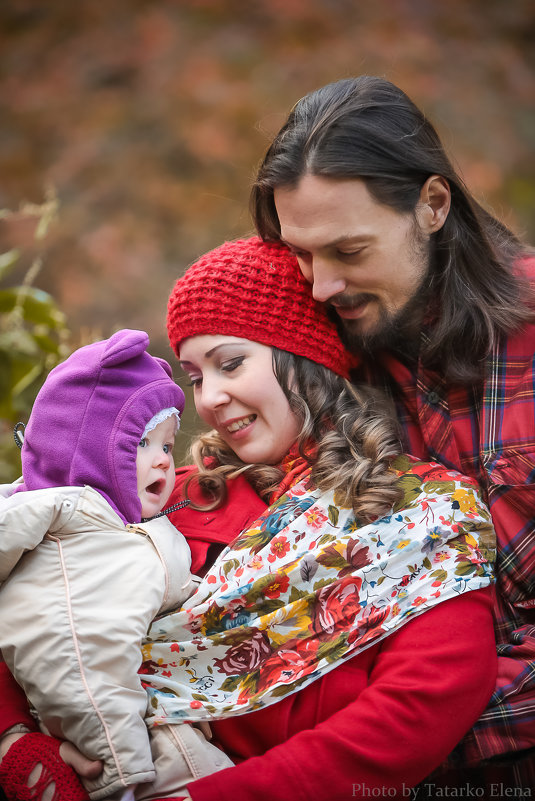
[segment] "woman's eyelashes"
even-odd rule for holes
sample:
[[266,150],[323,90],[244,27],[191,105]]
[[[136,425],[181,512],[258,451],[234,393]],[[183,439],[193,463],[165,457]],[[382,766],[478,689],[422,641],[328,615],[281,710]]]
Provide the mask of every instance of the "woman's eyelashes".
[[243,362],[246,356],[242,355],[242,356],[235,357],[226,361],[221,363],[221,370],[227,372],[231,372],[238,368]]
[[[218,369],[224,372],[232,372],[240,367],[243,363],[245,359],[245,354],[240,356],[231,358],[221,362],[218,366]],[[190,374],[189,379],[188,386],[197,387],[202,384],[202,375]]]

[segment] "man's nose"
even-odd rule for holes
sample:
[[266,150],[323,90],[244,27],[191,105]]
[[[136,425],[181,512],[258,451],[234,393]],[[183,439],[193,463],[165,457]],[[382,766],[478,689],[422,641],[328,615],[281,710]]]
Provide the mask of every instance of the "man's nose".
[[312,260],[311,271],[312,294],[315,299],[320,302],[325,302],[346,290],[347,283],[343,275],[341,275],[334,264],[328,260],[317,257]]

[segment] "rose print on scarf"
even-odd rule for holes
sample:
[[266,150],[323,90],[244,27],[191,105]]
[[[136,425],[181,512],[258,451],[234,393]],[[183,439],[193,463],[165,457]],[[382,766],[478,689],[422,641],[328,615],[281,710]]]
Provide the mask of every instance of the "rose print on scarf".
[[[411,618],[460,593],[486,587],[492,580],[494,535],[489,512],[481,500],[475,482],[443,467],[402,456],[393,463],[405,496],[390,513],[368,525],[359,524],[351,510],[337,503],[333,493],[310,488],[308,471],[247,530],[225,549],[183,609],[160,618],[152,625],[144,650],[147,660],[144,682],[149,696],[152,725],[180,720],[199,720],[242,713],[265,706],[319,678],[344,660],[395,632]],[[184,674],[184,665],[203,678],[202,685],[193,683]]]

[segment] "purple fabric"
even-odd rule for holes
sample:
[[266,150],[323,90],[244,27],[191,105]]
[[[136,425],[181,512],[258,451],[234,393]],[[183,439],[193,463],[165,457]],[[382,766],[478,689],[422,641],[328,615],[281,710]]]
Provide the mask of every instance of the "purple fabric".
[[141,505],[137,495],[136,459],[137,447],[147,422],[161,409],[174,406],[183,412],[185,395],[172,379],[171,368],[166,361],[149,355],[146,350],[150,340],[145,332],[125,329],[118,332],[109,339],[80,348],[49,374],[35,401],[25,433],[22,451],[23,491],[59,486],[92,486],[108,501],[125,522],[139,522],[141,518]]

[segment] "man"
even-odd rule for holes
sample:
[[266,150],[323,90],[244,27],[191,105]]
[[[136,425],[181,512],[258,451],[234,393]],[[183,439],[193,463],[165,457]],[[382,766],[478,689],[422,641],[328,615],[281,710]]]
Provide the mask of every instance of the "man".
[[[258,232],[266,239],[281,239],[293,250],[317,300],[328,304],[349,349],[362,357],[354,378],[384,386],[395,400],[409,450],[419,457],[435,459],[478,478],[486,491],[497,533],[498,549],[495,625],[500,667],[496,690],[485,713],[449,761],[451,765],[473,766],[491,758],[483,778],[495,777],[531,788],[535,774],[535,640],[535,301],[531,283],[535,281],[535,259],[514,235],[475,201],[455,172],[432,125],[403,92],[386,80],[364,76],[327,85],[298,101],[267,153],[253,188],[251,206]],[[512,772],[495,768],[496,760],[512,765]]]

